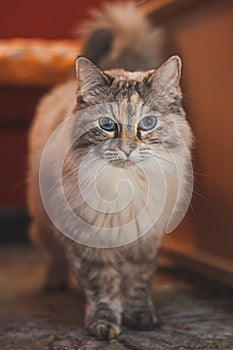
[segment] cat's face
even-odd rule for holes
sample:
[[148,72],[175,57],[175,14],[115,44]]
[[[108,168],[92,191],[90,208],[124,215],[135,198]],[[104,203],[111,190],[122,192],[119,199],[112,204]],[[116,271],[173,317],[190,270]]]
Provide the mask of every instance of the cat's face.
[[134,105],[128,102],[121,103],[117,103],[113,104],[110,112],[105,116],[101,116],[98,120],[96,124],[100,128],[102,133],[107,134],[102,137],[109,138],[99,147],[103,157],[109,161],[109,163],[115,166],[126,167],[132,166],[136,163],[145,161],[153,155],[153,150],[159,141],[156,135],[156,128],[157,130],[161,127],[160,125],[159,114],[154,111],[150,111],[141,105]]
[[191,136],[188,124],[184,117],[184,112],[181,105],[181,95],[179,85],[181,63],[179,57],[175,56],[166,61],[157,71],[137,72],[133,73],[120,70],[112,70],[105,73],[101,71],[87,59],[80,57],[77,61],[78,93],[78,101],[76,111],[81,111],[78,121],[78,127],[84,129],[76,145],[85,152],[94,149],[96,155],[116,167],[131,167],[139,163],[148,163],[152,157],[166,158],[167,153],[174,152],[185,142],[188,149],[191,143]]

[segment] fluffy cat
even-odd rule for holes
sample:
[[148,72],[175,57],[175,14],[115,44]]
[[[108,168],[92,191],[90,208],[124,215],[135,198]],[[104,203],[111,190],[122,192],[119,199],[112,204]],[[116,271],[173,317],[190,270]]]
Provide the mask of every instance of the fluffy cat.
[[[50,259],[48,267],[47,285],[49,289],[66,288],[70,268],[85,291],[87,301],[85,323],[88,333],[100,339],[111,339],[120,333],[122,323],[127,327],[140,330],[153,329],[158,323],[151,295],[151,283],[154,275],[156,254],[163,234],[170,218],[173,205],[185,200],[187,164],[192,143],[192,135],[181,104],[182,97],[179,85],[181,70],[181,59],[177,56],[171,57],[157,69],[152,69],[152,60],[156,68],[162,52],[156,53],[152,48],[152,42],[159,32],[151,30],[145,17],[131,4],[107,7],[103,13],[98,14],[87,32],[83,52],[107,70],[102,71],[91,61],[84,57],[78,57],[76,64],[77,78],[57,87],[40,102],[29,133],[28,190],[28,207],[32,219],[30,233],[32,239],[47,250]],[[50,209],[63,226],[65,235],[51,222],[43,205],[39,185],[41,158],[48,140],[60,124],[67,120],[67,125],[60,132],[60,142],[55,143],[48,154],[47,161],[52,163],[44,170],[51,184],[47,196],[50,203]],[[105,236],[95,236],[95,232],[83,232],[83,226],[70,217],[67,208],[63,207],[61,189],[56,183],[54,153],[60,154],[67,141],[69,145],[69,151],[64,159],[63,170],[62,187],[74,213],[95,228],[104,228],[110,231],[113,227],[117,227],[117,232],[109,235],[111,241],[104,241]],[[114,207],[114,211],[98,209],[102,202],[95,201],[93,182],[93,171],[101,193],[109,204],[113,200],[116,184],[123,178],[129,179],[135,190],[131,201],[122,214]],[[156,220],[154,216],[163,199],[162,193],[166,189],[166,196],[162,213]],[[119,195],[126,196],[130,191],[130,187],[126,183]],[[148,192],[151,198],[143,215],[139,215],[145,204]],[[77,182],[81,165],[84,172],[83,183]],[[105,47],[98,51],[95,47],[104,43],[97,40],[106,37]],[[134,224],[129,232],[123,228],[132,220]],[[179,194],[177,195],[177,168],[179,175]],[[142,71],[130,72],[123,69],[145,69]],[[165,175],[166,185],[161,175],[160,169]],[[148,191],[147,179],[152,185]],[[98,167],[102,169],[102,173],[98,176]],[[94,202],[97,209],[93,209]],[[119,16],[125,12],[125,16]]]

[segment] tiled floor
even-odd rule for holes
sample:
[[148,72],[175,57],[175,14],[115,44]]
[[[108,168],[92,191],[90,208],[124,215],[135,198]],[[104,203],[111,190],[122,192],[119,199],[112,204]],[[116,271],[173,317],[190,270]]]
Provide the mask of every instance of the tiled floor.
[[233,334],[232,291],[226,287],[210,282],[186,272],[173,269],[160,269],[156,279],[154,297],[157,308],[157,312],[162,322],[161,328],[151,332],[135,332],[124,329],[122,334],[116,340],[109,342],[101,342],[86,336],[82,327],[84,311],[84,298],[82,292],[75,287],[70,293],[56,294],[48,294],[41,292],[41,288],[45,269],[43,256],[37,251],[27,246],[12,247],[3,245],[0,250],[0,350],[101,350],[159,350],[184,349],[233,350]]

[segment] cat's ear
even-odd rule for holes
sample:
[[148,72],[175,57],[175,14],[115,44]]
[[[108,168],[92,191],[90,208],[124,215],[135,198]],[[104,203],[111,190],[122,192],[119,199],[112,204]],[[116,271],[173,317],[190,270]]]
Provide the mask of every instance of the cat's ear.
[[85,95],[96,89],[109,83],[107,76],[97,67],[88,59],[82,56],[81,56],[77,58],[76,63],[76,75],[79,83],[80,89],[81,94]]
[[179,92],[179,84],[181,73],[181,67],[182,65],[181,60],[179,56],[172,56],[166,61],[155,71],[150,78],[150,81],[153,89],[155,89],[159,94],[164,95],[169,94],[167,95],[176,96]]

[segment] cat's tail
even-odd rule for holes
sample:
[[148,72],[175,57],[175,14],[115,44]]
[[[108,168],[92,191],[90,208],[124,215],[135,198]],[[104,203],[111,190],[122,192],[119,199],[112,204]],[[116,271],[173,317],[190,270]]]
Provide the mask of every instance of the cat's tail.
[[131,71],[153,69],[160,65],[165,58],[164,34],[162,29],[152,27],[144,13],[132,2],[116,3],[117,4],[109,3],[105,4],[101,11],[93,11],[91,20],[87,21],[82,28],[81,33],[83,41],[82,54],[90,59],[102,69],[121,68]]

